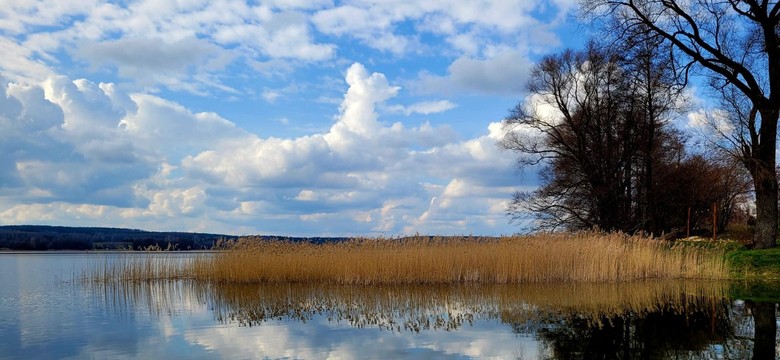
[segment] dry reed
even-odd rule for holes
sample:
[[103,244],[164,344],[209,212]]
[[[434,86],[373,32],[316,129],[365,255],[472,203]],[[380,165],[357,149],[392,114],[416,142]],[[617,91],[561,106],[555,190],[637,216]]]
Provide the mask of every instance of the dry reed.
[[437,238],[420,237],[397,239],[357,239],[345,242],[318,244],[277,241],[264,241],[248,238],[238,242],[231,250],[199,258],[177,269],[158,268],[162,273],[148,267],[150,278],[190,278],[220,283],[313,283],[370,285],[374,284],[533,283],[577,282],[620,282],[653,279],[723,279],[728,277],[728,269],[721,251],[692,248],[672,248],[667,243],[647,237],[618,234],[578,233],[494,238],[476,238],[459,237]]
[[138,257],[136,253],[128,253],[116,258],[102,258],[102,262],[95,263],[83,273],[78,275],[81,279],[91,282],[103,283],[112,282],[135,282],[157,280],[178,280],[187,278],[192,279],[191,272],[196,262],[201,260],[202,256],[186,258],[163,252],[147,252]]

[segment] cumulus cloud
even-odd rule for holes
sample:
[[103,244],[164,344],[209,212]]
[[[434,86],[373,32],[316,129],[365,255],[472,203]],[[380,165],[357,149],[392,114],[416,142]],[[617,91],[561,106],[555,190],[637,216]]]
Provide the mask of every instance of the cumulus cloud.
[[[263,138],[245,131],[215,113],[194,112],[177,103],[147,94],[126,94],[111,84],[52,77],[39,86],[6,85],[6,97],[0,96],[0,134],[8,134],[16,127],[23,127],[15,151],[3,152],[7,166],[0,169],[5,184],[0,195],[0,223],[46,222],[53,223],[127,226],[166,230],[196,230],[304,235],[396,234],[417,232],[456,233],[491,233],[507,227],[502,203],[511,195],[514,176],[512,157],[501,153],[495,144],[503,131],[499,122],[491,124],[484,135],[462,141],[449,126],[434,126],[426,122],[416,126],[383,122],[379,111],[401,91],[382,74],[370,72],[357,62],[348,68],[344,77],[348,86],[332,126],[327,131],[294,138]],[[455,106],[446,101],[413,104],[404,111],[430,113]]]
[[[115,2],[109,1],[11,2],[0,8],[0,107],[0,223],[43,222],[61,224],[110,225],[166,230],[200,230],[236,233],[272,233],[309,235],[423,232],[452,233],[494,233],[506,230],[502,207],[516,181],[511,154],[501,153],[495,144],[501,134],[500,115],[463,119],[455,110],[476,114],[470,95],[481,95],[479,109],[505,105],[493,95],[518,96],[531,68],[530,59],[560,42],[555,31],[576,3],[572,0],[526,1],[337,1],[323,0]],[[413,98],[383,74],[373,73],[355,61],[390,69],[391,78],[404,77],[406,88],[425,98]],[[481,121],[487,128],[465,134],[460,124]],[[442,112],[456,128],[441,124]]]
[[3,134],[14,134],[15,141],[3,143],[15,149],[8,152],[7,164],[13,169],[12,178],[17,179],[17,185],[29,190],[10,197],[26,203],[25,194],[34,194],[35,200],[49,202],[59,201],[128,206],[136,203],[133,191],[126,186],[137,180],[147,177],[153,170],[154,164],[148,153],[122,134],[116,125],[131,109],[121,109],[121,96],[112,98],[97,85],[84,80],[70,81],[62,77],[51,78],[39,87],[10,84],[6,88],[8,98],[20,105],[16,123],[1,122]]

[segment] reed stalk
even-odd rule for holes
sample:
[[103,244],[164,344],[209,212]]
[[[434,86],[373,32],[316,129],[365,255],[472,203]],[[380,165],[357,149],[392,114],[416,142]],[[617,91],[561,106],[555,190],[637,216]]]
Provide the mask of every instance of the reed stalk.
[[103,272],[102,278],[120,280],[191,279],[216,283],[311,283],[367,285],[390,284],[493,284],[598,282],[623,282],[654,279],[726,279],[729,273],[722,251],[711,249],[672,247],[665,242],[650,237],[595,233],[528,235],[495,238],[451,237],[416,237],[396,239],[379,238],[359,239],[336,243],[314,244],[302,242],[266,241],[245,237],[228,250],[176,264],[144,262],[127,263]]

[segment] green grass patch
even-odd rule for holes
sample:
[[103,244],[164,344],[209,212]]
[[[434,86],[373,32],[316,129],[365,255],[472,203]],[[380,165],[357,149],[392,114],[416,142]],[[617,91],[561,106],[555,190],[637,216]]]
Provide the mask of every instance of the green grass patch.
[[780,247],[770,248],[772,249],[750,250],[742,248],[726,252],[726,259],[732,271],[737,278],[774,280],[780,280]]
[[[758,250],[753,250],[746,248],[744,239],[735,239],[731,237],[724,236],[714,241],[710,238],[697,237],[675,240],[672,246],[673,250],[687,251],[691,249],[721,251],[724,255],[732,278],[736,280],[767,281],[779,283],[769,287],[776,291],[780,282],[780,247]],[[759,288],[757,292],[761,293]],[[751,293],[754,291],[746,291]]]

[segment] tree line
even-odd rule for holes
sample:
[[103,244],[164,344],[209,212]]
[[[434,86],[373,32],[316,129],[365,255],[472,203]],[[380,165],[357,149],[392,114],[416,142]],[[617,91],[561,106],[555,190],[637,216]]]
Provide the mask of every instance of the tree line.
[[[775,158],[780,89],[780,4],[764,1],[637,1],[585,0],[581,2],[583,13],[598,30],[599,40],[589,42],[584,50],[569,50],[546,57],[535,66],[526,87],[530,96],[515,107],[504,122],[508,131],[500,146],[519,153],[519,166],[541,165],[541,185],[536,191],[515,193],[507,212],[516,220],[530,215],[535,230],[598,228],[609,231],[663,233],[690,226],[701,228],[707,222],[720,232],[739,209],[735,205],[752,193],[756,210],[754,245],[762,249],[776,244],[778,191]],[[718,105],[717,118],[711,116],[704,121],[714,135],[706,138],[707,151],[692,151],[690,135],[681,132],[672,122],[690,110],[685,91],[694,74],[709,87],[710,102]]]
[[8,225],[0,227],[0,250],[44,251],[49,250],[143,250],[176,251],[203,250],[219,250],[229,248],[238,241],[273,241],[306,242],[317,244],[344,241],[350,239],[345,237],[299,237],[266,235],[242,236],[202,233],[174,232],[157,232],[134,229],[98,227],[74,227],[31,225]]
[[32,250],[36,251],[53,250],[144,250],[148,249],[171,250],[201,250],[210,249],[219,241],[225,239],[236,239],[232,236],[217,234],[173,232],[154,232],[132,229],[92,227],[71,227],[28,225],[11,225],[9,226],[0,226],[0,249],[9,250]]

